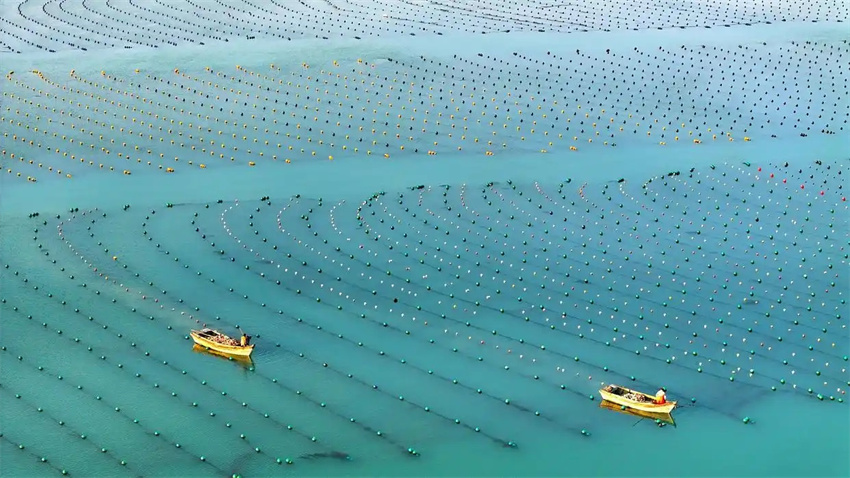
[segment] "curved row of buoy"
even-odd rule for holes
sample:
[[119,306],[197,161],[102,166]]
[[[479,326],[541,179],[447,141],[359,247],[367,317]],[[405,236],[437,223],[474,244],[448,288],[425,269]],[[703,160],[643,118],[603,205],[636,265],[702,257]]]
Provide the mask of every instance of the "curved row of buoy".
[[[669,364],[669,360],[668,358],[668,362]],[[419,237],[421,237],[420,235]]]
[[[374,315],[375,312],[381,313],[381,304],[392,302],[400,306],[404,305],[411,306],[396,298],[391,298],[378,293],[374,290],[370,291],[367,287],[369,281],[365,281],[360,285],[354,284],[349,280],[343,281],[342,277],[338,277],[338,282],[346,283],[355,293],[350,296],[337,291],[337,299],[350,299],[355,302],[354,297],[369,297],[370,293],[372,297],[376,299],[373,310],[368,314],[362,313],[354,316],[372,323],[376,326],[398,334],[399,339],[411,336],[411,330],[406,326],[394,324],[385,320],[377,320]],[[456,379],[444,374],[441,374],[439,370],[415,365],[415,361],[394,357],[387,352],[386,356],[391,359],[401,360],[404,364],[409,364],[421,374],[437,377],[447,382],[483,396],[501,402],[509,403],[527,413],[532,413],[538,417],[542,417],[557,424],[557,421],[537,410],[533,410],[519,402],[510,400],[509,398],[499,397],[487,392],[483,392],[481,387],[467,383],[461,383]],[[232,206],[222,213],[221,221],[226,232],[239,244],[243,242],[236,233],[227,223],[225,215],[233,210]],[[247,252],[252,253],[257,257],[259,261],[279,266],[286,265],[286,261],[279,263],[265,256],[261,253],[243,245],[243,249],[247,249]],[[289,208],[285,207],[278,214],[278,228],[289,236],[295,242],[304,247],[310,247],[308,242],[302,241],[282,228],[280,216]],[[338,303],[332,302],[327,299],[315,298],[324,307],[330,307],[340,311],[348,308]],[[452,348],[452,353],[459,354],[467,357],[471,361],[484,362],[483,357],[477,357],[460,352],[456,348]],[[566,390],[584,398],[584,394],[562,386],[560,390]],[[301,293],[300,289],[282,286],[298,295]],[[364,299],[362,306],[368,309],[372,302]],[[430,339],[428,344],[437,345],[443,342],[438,342],[434,339]],[[393,313],[392,308],[386,313]],[[358,342],[358,346],[362,346],[362,342]],[[302,279],[308,278],[302,274]],[[365,264],[362,260],[357,262]],[[260,277],[265,277],[264,272]],[[539,376],[533,379],[538,380]],[[575,431],[579,431],[576,427]]]
[[[406,438],[414,423],[446,434],[456,427],[508,447],[528,438],[511,432],[528,417],[540,424],[533,428],[605,437],[605,422],[591,426],[583,415],[563,411],[584,408],[602,383],[617,382],[644,388],[665,385],[696,408],[753,424],[747,405],[765,390],[843,403],[850,375],[838,344],[846,331],[841,273],[848,260],[846,246],[829,239],[847,211],[842,178],[849,170],[840,164],[818,162],[799,166],[735,164],[655,175],[642,183],[506,182],[477,186],[416,187],[393,194],[379,192],[361,201],[327,201],[297,196],[278,207],[268,196],[259,201],[219,201],[202,208],[168,203],[164,210],[72,210],[54,221],[30,213],[35,234],[28,249],[57,277],[19,273],[27,254],[0,269],[13,297],[35,297],[46,303],[39,314],[3,297],[16,332],[76,350],[82,361],[153,390],[153,395],[210,416],[202,420],[220,431],[223,440],[238,440],[259,467],[302,461],[299,456],[342,456],[354,444],[315,439],[323,424],[346,422],[352,431],[377,438],[360,444],[415,456],[429,449],[428,441]],[[325,418],[308,427],[292,427],[300,447],[319,446],[317,452],[281,453],[262,433],[241,433],[218,417],[233,409],[287,431],[281,412],[203,372],[182,352],[188,345],[185,329],[213,324],[241,328],[256,335],[258,365],[246,374],[253,386],[288,398],[295,409],[312,408]],[[307,372],[354,397],[368,397],[407,420],[389,422],[360,412],[317,389],[301,390]],[[133,405],[92,382],[81,391],[86,402],[116,410],[128,425],[139,415]],[[198,444],[183,452],[225,471],[243,472]],[[68,377],[60,386],[73,385],[76,374],[51,357],[39,361],[40,370]],[[3,386],[49,412],[53,407],[22,383],[14,381]],[[140,420],[144,435],[160,429],[172,445],[185,438],[162,430],[158,421]],[[71,314],[61,327],[39,316],[53,310]],[[282,379],[280,364],[300,363],[304,372]],[[64,282],[77,286],[55,295],[49,290]],[[27,368],[26,352],[6,343]],[[500,423],[485,418],[495,407],[501,407]],[[52,238],[39,231],[44,226],[58,228]],[[769,306],[776,299],[794,315]],[[121,456],[121,460],[138,465],[139,457]],[[100,440],[96,445],[110,451],[116,446]],[[717,399],[737,395],[742,402]]]
[[[193,448],[190,443],[188,448],[158,430],[154,430],[142,423],[139,419],[130,417],[125,407],[117,406],[118,402],[114,402],[100,395],[91,393],[88,388],[78,382],[76,386],[70,382],[74,379],[75,372],[71,371],[69,376],[63,369],[55,369],[49,366],[29,364],[32,357],[21,355],[16,355],[17,360],[10,360],[12,364],[19,363],[26,365],[30,374],[41,373],[62,382],[64,386],[64,393],[70,395],[75,393],[84,395],[89,406],[100,411],[92,414],[108,414],[111,420],[118,416],[127,423],[141,428],[145,434],[166,441],[170,446],[183,453],[193,453],[187,450]],[[71,432],[88,447],[95,447],[94,452],[110,458],[115,464],[138,473],[149,465],[122,459],[105,443],[101,443],[91,437],[92,433],[75,427],[60,418],[56,413],[63,413],[61,406],[50,408],[41,407],[25,396],[16,393],[14,397],[50,420],[54,426],[59,426],[62,430]],[[17,350],[9,346],[3,346],[0,350],[8,353],[8,357],[13,357]],[[202,461],[213,468],[217,473],[224,474],[222,469],[204,458]],[[44,325],[44,332],[51,332],[46,325]],[[63,469],[61,474],[68,475],[68,471]],[[62,329],[52,331],[61,334]],[[31,314],[28,319],[33,320]],[[122,473],[116,469],[115,473]],[[75,342],[80,344],[79,339]]]
[[[487,436],[486,432],[481,432],[476,426],[475,431],[481,434],[482,435]],[[107,278],[111,276],[114,283],[115,280],[115,276],[111,273]],[[99,274],[99,275],[103,276],[105,274],[101,268]],[[437,412],[432,412],[433,415],[442,416]],[[323,366],[328,369],[328,364],[324,362]],[[425,412],[426,411],[431,411],[428,407],[424,407]],[[139,275],[140,274],[136,273],[135,276],[138,280],[139,279]],[[381,432],[377,432],[379,436],[384,436]],[[352,378],[352,374],[348,374],[348,378]],[[298,355],[303,358],[304,357],[303,353]],[[409,399],[405,402],[408,403],[412,403]],[[468,425],[464,425],[468,428],[473,428]],[[503,442],[495,439],[493,440],[495,440],[501,443]],[[157,303],[158,301],[159,303],[159,299],[155,299]],[[146,235],[149,239],[151,237],[146,234]],[[459,422],[459,420],[458,420],[454,420],[452,421]],[[415,450],[412,454],[416,455]],[[143,296],[143,299],[147,297],[148,296]],[[359,346],[363,346],[362,342]],[[447,417],[443,417],[444,419],[448,419]],[[161,309],[164,306],[160,305]],[[126,270],[126,263],[124,266]],[[102,243],[98,243],[99,246]],[[186,267],[186,264],[184,264],[184,267]],[[182,303],[182,299],[179,301]],[[377,386],[374,388],[377,389]],[[324,407],[324,404],[321,405]],[[199,271],[199,275],[201,274]],[[505,442],[503,443],[507,443],[509,442]],[[233,292],[232,289],[231,292]],[[165,293],[165,291],[162,292]],[[117,255],[116,258],[117,260]],[[299,321],[300,323],[300,318]],[[279,343],[278,346],[280,345]],[[353,423],[353,418],[352,421]]]
[[[115,330],[114,324],[108,324],[99,320],[93,316],[89,316],[89,322],[96,326],[101,324],[103,330],[107,330],[108,327],[111,332],[109,334],[116,336],[111,340],[122,342],[132,339],[123,333]],[[213,381],[202,380],[197,377],[193,377],[193,373],[189,373],[185,370],[180,371],[175,366],[170,364],[166,359],[160,362],[177,375],[193,378],[194,380],[202,385],[209,387],[216,387],[212,384]],[[293,427],[290,425],[283,426],[282,424],[278,424],[278,429],[293,431],[298,434],[314,443],[317,443],[317,438],[301,430],[297,427]],[[139,350],[135,347],[145,347],[144,342],[137,340],[133,340],[132,343],[127,343],[134,351]],[[147,379],[141,378],[139,374],[136,374],[136,378],[140,379],[155,388],[159,388],[159,385]],[[156,353],[145,351],[144,356],[148,358],[148,360],[157,360]],[[268,379],[269,383],[273,383],[280,387],[287,389],[287,386],[279,384],[278,380],[270,377]],[[276,463],[293,463],[292,459],[288,458],[284,460],[283,458],[276,458]],[[243,402],[242,405],[243,409],[247,409],[259,413],[257,410],[255,410],[253,405],[248,405]],[[222,390],[221,391],[221,396],[226,396],[231,401],[233,401],[232,394],[229,394]],[[244,434],[240,436],[243,441],[243,443],[250,444],[250,441]],[[267,420],[274,420],[274,417],[267,413],[262,416]],[[84,314],[87,313],[78,308],[74,309],[75,314]],[[131,312],[144,316],[144,314],[133,307]],[[92,290],[91,292],[98,296],[101,295],[100,290]],[[155,321],[155,316],[151,315],[152,316],[143,317],[152,321]],[[104,277],[102,273],[99,273],[100,277],[107,281],[109,280],[109,276]],[[107,360],[103,363],[108,363],[109,359],[101,355],[101,360]],[[218,417],[216,413],[212,412],[208,415],[211,417]],[[257,453],[261,453],[263,449],[256,447],[255,450]],[[316,402],[317,406],[321,405],[321,408],[325,408],[324,403],[320,404]],[[81,339],[75,338],[74,341],[79,344]],[[193,408],[198,406],[194,401],[191,405]],[[113,365],[117,365],[118,368],[122,368],[122,364],[111,364]],[[66,306],[65,300],[62,300],[62,306]],[[53,294],[48,294],[48,298],[53,298]],[[168,330],[173,330],[172,326],[167,326]],[[181,341],[185,341],[185,337],[181,335]],[[228,422],[226,428],[230,428],[232,426]],[[297,395],[302,395],[302,392],[297,391]],[[355,424],[355,420],[352,417],[351,422]],[[14,311],[18,311],[18,307],[14,307]],[[82,286],[87,289],[86,285],[84,282]],[[74,274],[69,277],[74,280]],[[60,329],[57,334],[63,334]],[[171,396],[177,396],[175,391]],[[91,345],[87,350],[92,351]],[[14,276],[18,276],[18,272],[15,272]],[[158,304],[160,299],[155,299]],[[116,285],[113,278],[113,286]],[[63,266],[62,270],[64,273],[65,269]],[[25,283],[29,281],[24,278]],[[224,426],[223,421],[220,425]],[[70,340],[70,336],[66,338]],[[294,389],[290,391],[296,392]],[[35,290],[38,290],[37,285]],[[116,301],[113,298],[113,303]],[[32,316],[27,317],[32,319]],[[55,265],[55,259],[53,261]],[[97,270],[95,267],[95,273]],[[322,443],[320,440],[318,443]],[[215,418],[217,420],[221,419]]]
[[[840,69],[826,82],[804,67],[803,57],[833,61],[847,55],[846,43],[779,46],[779,62],[772,62],[774,74],[763,81],[742,70],[745,83],[756,81],[752,105],[736,91],[734,74],[726,79],[730,58],[741,56],[749,62],[777,55],[776,50],[749,46],[740,52],[712,49],[663,50],[649,58],[649,52],[592,56],[579,51],[575,60],[549,55],[542,63],[524,54],[505,59],[486,56],[485,61],[456,58],[460,67],[422,57],[425,67],[393,59],[394,72],[361,60],[350,69],[338,70],[340,63],[314,74],[294,71],[290,80],[237,65],[235,75],[206,68],[200,76],[177,69],[173,78],[146,73],[144,82],[101,71],[102,81],[94,81],[73,70],[69,85],[33,69],[33,74],[50,88],[46,91],[26,81],[27,75],[8,73],[5,79],[17,88],[3,95],[18,104],[7,104],[0,117],[4,137],[22,141],[4,155],[23,164],[5,164],[6,173],[35,180],[38,169],[26,166],[39,147],[50,152],[38,161],[42,168],[72,178],[79,168],[66,160],[77,158],[86,166],[131,174],[130,160],[167,172],[176,172],[183,163],[197,169],[250,157],[249,167],[267,161],[359,154],[429,154],[471,150],[491,157],[495,151],[537,151],[548,154],[560,146],[578,152],[577,143],[626,146],[656,140],[661,146],[684,139],[699,145],[707,140],[751,140],[751,135],[771,127],[771,137],[788,134],[805,136],[818,131],[830,134],[843,131],[850,111],[836,92],[847,79]],[[653,71],[659,71],[654,62],[668,61],[679,56],[676,81],[682,68],[719,76],[717,88],[701,109],[695,84],[685,79],[677,94],[694,102],[688,109],[673,111],[646,81],[637,86],[618,83],[631,71],[645,77],[648,68],[637,69],[644,60]],[[51,124],[55,112],[75,122],[85,121],[99,137],[110,144],[83,153],[84,141],[60,142]],[[611,67],[612,78],[595,87],[606,99],[582,98],[584,86],[591,87],[606,70]],[[794,99],[806,86],[811,92],[816,84],[823,98]],[[737,101],[740,118],[723,117]],[[35,102],[24,95],[32,93],[46,95],[49,101]],[[50,105],[55,101],[76,107],[69,111]],[[35,128],[42,133],[44,144],[36,145]],[[448,88],[432,86],[435,78],[447,82]],[[626,96],[614,93],[624,86],[630,104],[622,104]],[[14,118],[31,116],[38,111],[28,124]],[[789,69],[802,69],[805,74],[788,74]],[[708,56],[708,66],[694,67]],[[165,133],[182,137],[164,141]],[[576,90],[575,79],[587,84]],[[272,74],[281,69],[272,63]]]
[[66,48],[118,48],[136,45],[147,47],[172,46],[179,43],[171,34],[174,30],[183,31],[181,41],[200,43],[206,38],[222,41],[241,38],[312,38],[419,35],[441,35],[455,32],[478,33],[482,34],[517,31],[542,32],[576,32],[678,28],[707,28],[791,21],[834,21],[847,19],[847,9],[836,3],[810,5],[805,2],[794,2],[777,6],[754,6],[738,2],[732,5],[679,6],[672,8],[642,6],[616,0],[594,1],[577,10],[561,5],[519,5],[503,0],[478,1],[473,4],[419,4],[378,1],[365,4],[361,2],[300,2],[294,4],[273,0],[268,4],[251,1],[202,3],[189,1],[187,8],[160,0],[150,4],[130,0],[129,4],[43,0],[24,0],[16,5],[16,11],[7,6],[4,17],[43,38],[30,44],[11,34],[10,42],[23,42],[25,47],[51,50]]

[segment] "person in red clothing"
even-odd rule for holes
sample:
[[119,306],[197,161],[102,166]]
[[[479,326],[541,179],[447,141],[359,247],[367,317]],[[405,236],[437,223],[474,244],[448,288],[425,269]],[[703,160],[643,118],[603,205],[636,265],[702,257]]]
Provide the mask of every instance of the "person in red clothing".
[[661,404],[665,404],[666,402],[666,394],[663,388],[657,391],[655,398],[655,403],[660,405]]

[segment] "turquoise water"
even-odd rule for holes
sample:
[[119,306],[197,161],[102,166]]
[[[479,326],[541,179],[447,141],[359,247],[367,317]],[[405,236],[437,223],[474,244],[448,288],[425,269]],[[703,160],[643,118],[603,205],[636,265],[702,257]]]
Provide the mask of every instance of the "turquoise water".
[[[847,476],[848,254],[847,70],[837,66],[850,57],[845,30],[846,4],[830,4],[815,12],[793,7],[706,15],[660,10],[622,24],[597,12],[623,5],[594,3],[582,14],[554,7],[539,33],[530,12],[504,16],[502,2],[439,13],[432,5],[350,3],[344,14],[318,21],[319,3],[252,5],[155,3],[167,16],[135,25],[134,48],[122,49],[120,26],[103,15],[99,39],[115,47],[74,51],[72,28],[24,37],[59,49],[49,55],[8,34],[19,30],[4,21],[3,45],[26,54],[2,53],[0,252],[0,470],[3,476],[589,476]],[[651,392],[662,386],[679,403],[672,426],[601,408],[598,390],[611,382]],[[202,326],[252,334],[256,349],[249,364],[194,350],[188,332]],[[113,16],[133,3],[65,6],[83,18],[99,8]],[[278,30],[257,26],[285,10],[301,19]],[[181,45],[147,50],[145,42],[162,44],[166,27],[174,29]],[[353,17],[379,35],[350,38]],[[435,30],[409,36],[416,15]],[[203,10],[232,7],[228,21]],[[312,26],[334,38],[313,40]],[[577,32],[578,15],[593,32]],[[25,1],[24,15],[40,11]],[[236,38],[257,33],[263,42]]]

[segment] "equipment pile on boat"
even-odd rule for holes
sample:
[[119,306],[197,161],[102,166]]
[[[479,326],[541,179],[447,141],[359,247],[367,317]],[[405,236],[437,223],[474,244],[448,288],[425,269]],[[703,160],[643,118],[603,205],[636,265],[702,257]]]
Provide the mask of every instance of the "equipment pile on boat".
[[223,335],[224,334],[217,334],[215,335],[210,335],[206,337],[207,339],[223,345],[235,346],[239,346],[241,345],[239,341]]
[[641,395],[630,392],[623,394],[622,396],[628,399],[638,402],[648,403],[652,403],[652,400],[645,396],[646,395]]
[[630,400],[637,402],[646,403],[653,403],[652,399],[644,394],[635,392],[631,390],[619,387],[615,385],[608,385],[605,390],[616,395],[618,395]]

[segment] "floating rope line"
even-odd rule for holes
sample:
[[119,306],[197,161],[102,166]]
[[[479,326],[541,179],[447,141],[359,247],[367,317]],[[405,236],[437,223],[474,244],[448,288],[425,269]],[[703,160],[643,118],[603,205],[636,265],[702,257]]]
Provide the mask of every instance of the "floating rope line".
[[[44,170],[70,179],[88,168],[128,174],[150,171],[174,172],[208,166],[311,159],[333,160],[334,155],[438,154],[461,151],[488,156],[517,148],[547,153],[559,148],[577,153],[581,148],[688,142],[697,147],[704,142],[768,140],[781,136],[833,135],[843,130],[841,106],[833,98],[845,79],[841,70],[827,79],[814,76],[804,61],[838,61],[849,53],[844,42],[786,44],[664,48],[657,51],[581,52],[563,57],[547,52],[542,61],[517,52],[505,57],[481,54],[474,59],[456,55],[450,60],[437,57],[337,60],[315,71],[307,63],[269,66],[270,76],[251,66],[235,65],[235,75],[206,67],[198,74],[175,67],[172,75],[136,70],[129,74],[100,72],[102,82],[72,70],[67,84],[36,69],[24,75],[7,74],[6,80],[14,87],[3,95],[18,103],[0,112],[3,138],[13,138],[8,159],[19,160],[6,172],[36,183]],[[697,91],[690,80],[662,92],[645,79],[648,67],[662,77],[673,74],[671,64],[676,66],[676,82],[684,70],[706,75],[715,83],[715,90]],[[765,62],[772,75],[753,86],[751,81],[726,74],[739,61]],[[787,119],[807,104],[798,95],[805,90],[822,91],[821,107],[810,112],[811,121]],[[72,132],[51,123],[56,116],[72,120]],[[96,151],[86,132],[110,143]],[[75,112],[48,107],[57,101]],[[728,90],[742,93],[733,100],[723,96]],[[763,132],[766,127],[776,132],[768,139]],[[733,108],[750,114],[729,115]],[[705,102],[686,101],[703,95]],[[786,85],[794,81],[796,95]],[[31,100],[33,92],[45,100]],[[818,107],[810,98],[808,108]]]
[[[240,403],[232,394],[211,385],[207,381],[193,375],[185,370],[180,370],[177,366],[170,363],[166,360],[160,360],[155,355],[148,351],[144,351],[144,356],[155,360],[170,369],[174,372],[187,377],[191,378],[198,383],[205,386],[231,401],[236,403]],[[286,429],[295,433],[313,442],[318,442],[316,437],[306,432],[288,425],[283,424],[269,414],[259,411],[255,407],[244,402],[241,402],[242,407],[275,423],[279,429]],[[143,353],[136,345],[143,345],[130,337],[126,337],[123,333],[115,331],[115,327],[110,327],[105,323],[92,316],[88,316],[90,322],[94,325],[100,325],[103,330],[109,329],[123,344],[130,340],[129,346],[137,353]],[[76,308],[75,314],[85,315],[86,312]],[[148,381],[145,377],[137,376],[136,378],[146,382]],[[277,385],[291,391],[296,392],[278,383],[274,379]],[[155,388],[160,388],[155,382],[148,383]],[[301,396],[319,406],[320,402],[315,402],[311,399]],[[138,314],[147,319],[151,319],[152,316],[145,316],[139,312]],[[78,337],[73,340],[78,343],[83,343]],[[108,362],[106,356],[101,356],[101,360]],[[90,352],[94,349],[89,346]],[[17,306],[12,309],[17,311]],[[297,395],[303,395],[299,391]],[[326,451],[334,451],[330,449]],[[117,366],[121,364],[114,364]],[[270,381],[274,380],[269,378]]]
[[[519,343],[526,343],[525,341],[501,334],[503,337],[507,337]],[[547,348],[538,344],[536,345],[530,342],[527,344],[533,347],[537,347],[545,350]],[[573,360],[571,359],[575,358],[562,353],[555,352],[551,352]],[[478,329],[487,333],[491,333],[491,331],[475,326],[471,326],[475,329]],[[575,393],[582,397],[587,397],[583,394],[572,390],[569,390]],[[471,325],[468,321],[465,326],[470,327]],[[595,366],[602,371],[603,367],[600,366]],[[538,375],[533,377],[535,380],[539,379]],[[461,322],[457,320],[449,319],[456,322]],[[566,389],[562,384],[561,389]],[[606,367],[604,371],[609,371]],[[280,224],[280,219],[278,219],[278,223]],[[626,377],[625,374],[621,376]],[[406,330],[405,333],[409,333]],[[633,379],[635,377],[630,377]],[[495,333],[492,335],[496,335]]]
[[[389,325],[385,322],[380,324],[385,328],[389,328],[390,330],[394,330],[398,332],[402,332],[406,335],[410,335],[410,330],[403,330],[395,326]],[[365,293],[368,293],[368,289],[351,284],[351,287],[358,288]],[[414,308],[412,304],[408,304],[397,300],[393,301],[400,304],[406,305],[411,308]],[[359,259],[354,262],[358,262],[364,265],[367,263]],[[373,293],[372,295],[375,295],[381,297],[389,298],[388,296],[378,295]],[[303,242],[304,247],[309,247],[309,244]],[[452,319],[447,319],[449,320],[460,323],[460,321]],[[261,260],[265,261],[269,260],[264,257],[263,256]],[[300,242],[298,239],[293,236],[293,240]],[[233,235],[234,239],[239,240],[237,236]],[[278,223],[280,227],[280,219],[278,219]],[[457,352],[457,350],[453,348],[453,352]],[[584,397],[583,393],[578,395]],[[446,319],[446,317],[444,316],[441,318]],[[471,324],[467,323],[467,327]],[[426,314],[430,312],[425,311]],[[227,232],[230,232],[229,228]],[[479,361],[483,361],[480,359],[479,357]],[[530,411],[529,409],[525,411]],[[437,314],[432,314],[435,315]],[[469,357],[472,358],[474,357]],[[497,397],[492,397],[495,398]]]
[[[673,306],[672,306],[668,308],[674,310],[678,310],[684,313],[688,313],[687,311],[681,308]],[[660,306],[664,306],[664,304],[662,303],[652,301],[648,299],[647,300],[647,301],[656,303],[656,305]],[[749,327],[748,332],[752,333],[754,329],[750,328]],[[744,351],[746,350],[742,348],[738,350]],[[691,313],[693,316],[694,312],[693,311],[689,313]],[[736,347],[730,347],[729,348],[733,349]],[[735,328],[737,326],[731,325]],[[742,329],[744,328],[742,327],[737,327]],[[677,330],[674,328],[672,328],[672,330]],[[778,360],[774,359],[772,360],[774,360],[778,362]],[[836,357],[831,357],[834,358],[838,358]]]
[[[342,334],[338,334],[323,328],[314,324],[307,322],[300,318],[296,318],[288,314],[283,314],[283,310],[278,310],[278,315],[282,315],[286,318],[308,325],[311,325],[317,329],[327,334],[333,335],[338,338],[344,338]],[[363,342],[358,342],[352,339],[345,338],[345,340],[359,347],[362,347],[371,350],[378,355],[397,359],[398,363],[406,364],[408,362],[403,359],[389,355],[380,350],[367,347],[364,346]],[[458,380],[450,379],[447,377],[436,374],[430,370],[426,371],[425,369],[413,366],[418,370],[423,373],[440,377],[447,381],[451,380],[456,385]],[[493,440],[500,443],[514,443],[509,440],[502,440],[494,437],[489,437]],[[467,428],[474,429],[476,432],[480,432],[480,428],[465,425]],[[486,394],[488,396],[497,400],[502,401],[502,399]],[[467,388],[473,390],[469,385],[464,385],[460,388]],[[458,419],[453,419],[452,421],[457,424],[461,421]],[[232,293],[237,293],[239,292],[232,289],[227,290]],[[323,367],[327,367],[327,363],[322,363]],[[428,407],[423,407],[427,411],[431,409]],[[246,297],[243,295],[246,300],[251,300]],[[397,328],[398,333],[402,331]],[[479,389],[475,389],[477,394]],[[303,356],[303,354],[298,354],[299,356]],[[526,409],[524,410],[529,412],[531,411]],[[482,433],[482,435],[487,436],[486,434]],[[539,416],[539,412],[535,414]]]
[[[815,327],[805,323],[800,323],[799,326],[810,330],[814,332],[818,331],[823,332],[823,329],[819,330]],[[730,302],[726,302],[721,300],[717,300],[716,302],[729,307],[736,306]],[[723,272],[731,273],[731,270],[724,270],[720,268],[716,268],[716,269],[725,271]],[[732,326],[736,328],[743,329],[743,326],[739,326],[732,324]],[[736,305],[740,310],[741,306],[740,303]],[[719,205],[715,207],[719,210]],[[626,196],[628,194],[623,191],[623,192]],[[691,276],[687,278],[692,278]],[[784,287],[787,289],[787,286]],[[634,198],[631,199],[635,200]],[[752,294],[752,292],[749,293]]]
[[[13,397],[28,405],[31,409],[36,410],[44,415],[64,429],[73,433],[73,436],[85,441],[88,446],[93,447],[99,452],[109,457],[120,466],[128,468],[132,470],[135,467],[130,465],[124,460],[120,460],[113,451],[102,446],[95,444],[86,433],[82,433],[78,430],[66,424],[66,422],[59,419],[42,407],[38,407],[32,402],[16,393]],[[136,419],[131,419],[126,413],[121,412],[122,408],[103,400],[101,396],[88,396],[93,400],[101,402],[103,406],[108,407],[130,423],[140,426],[149,436],[153,436],[161,438],[182,452],[191,454],[195,457],[202,456],[201,462],[204,462],[215,469],[217,473],[225,473],[222,469],[206,460],[202,455],[194,455],[178,442],[167,438],[158,431],[147,429]],[[49,372],[48,368],[41,366],[30,366],[30,368],[39,372]],[[60,380],[64,379],[62,374],[56,376]],[[139,476],[143,476],[143,473],[134,472]],[[83,390],[82,386],[78,386],[77,390]],[[0,392],[4,392],[1,387]],[[84,392],[85,395],[90,395]]]
[[[285,426],[279,423],[267,413],[261,415],[266,419],[276,421],[276,429],[292,431],[304,438],[314,443],[317,442],[317,438],[290,425]],[[265,455],[268,459],[273,459],[279,464],[283,461],[279,458],[273,457],[258,446],[252,446],[251,442],[243,432],[240,436],[244,443],[257,453]],[[162,390],[163,393],[168,393],[168,391],[160,387],[159,383],[140,373],[135,373],[135,379],[154,389]],[[101,363],[112,365],[117,369],[130,373],[128,369],[121,363],[112,361],[104,355],[100,355]],[[85,345],[85,343],[77,337],[72,338],[66,335],[65,338],[79,345]],[[237,400],[227,395],[227,393],[214,388],[210,388],[223,397],[227,397],[231,401]],[[209,417],[221,422],[222,418],[214,411],[209,411]],[[187,406],[200,411],[198,402],[184,402]],[[242,407],[256,413],[261,413],[246,403],[242,401]],[[219,423],[227,429],[232,429],[232,423]],[[179,373],[197,380],[197,379],[184,370]],[[181,401],[177,392],[173,391],[170,396]],[[206,380],[198,380],[201,385],[211,387]],[[85,349],[92,354],[95,350],[95,348],[90,345]],[[162,361],[162,364],[167,366],[176,371],[175,367],[167,363],[167,361]],[[149,357],[156,360],[149,352],[145,352],[145,357]],[[136,420],[126,416],[126,418],[134,423],[138,424]],[[286,462],[291,464],[292,460],[287,457]],[[123,338],[123,334],[117,333],[118,338]],[[61,335],[62,330],[57,328],[57,333]],[[132,342],[130,345],[135,348],[136,342]],[[323,449],[327,446],[320,443],[319,444]],[[18,312],[17,307],[13,307],[14,312]],[[45,330],[48,324],[43,323]],[[153,434],[159,436],[159,431]],[[332,451],[329,448],[324,451]],[[29,314],[30,321],[32,316]],[[62,377],[61,373],[58,377]]]
[[[59,474],[67,476],[71,476],[71,474],[65,469],[53,463],[52,461],[42,454],[33,450],[33,445],[29,444],[25,444],[25,442],[12,438],[6,430],[0,431],[0,439],[8,443],[16,448],[21,452],[31,457],[35,462],[49,467]],[[38,447],[37,443],[34,447]]]
[[799,4],[763,7],[736,3],[732,8],[702,5],[671,8],[641,7],[628,2],[616,0],[588,2],[579,11],[560,4],[531,4],[518,7],[503,1],[479,1],[469,5],[395,3],[379,1],[367,4],[346,1],[292,5],[278,0],[273,0],[268,4],[245,0],[236,4],[216,0],[215,5],[188,1],[188,8],[159,0],[149,3],[130,0],[128,4],[84,2],[71,8],[61,3],[56,7],[37,9],[17,8],[3,14],[26,35],[9,34],[12,44],[24,43],[27,51],[127,47],[132,43],[155,48],[179,45],[170,32],[182,32],[181,40],[203,44],[201,38],[225,42],[236,40],[312,38],[323,39],[344,37],[357,40],[370,37],[396,38],[406,36],[464,33],[478,34],[520,32],[572,33],[593,31],[740,27],[781,22],[846,21],[847,13],[835,2],[815,7]]
[[[499,311],[503,313],[504,311],[503,310]],[[459,299],[462,301],[463,301],[463,299]],[[421,235],[420,237],[422,237]]]
[[[213,2],[0,0],[0,53],[9,65],[0,80],[0,168],[11,193],[11,205],[49,204],[28,219],[4,216],[0,246],[4,344],[0,345],[3,469],[11,474],[78,474],[77,462],[102,474],[161,474],[165,466],[183,474],[268,475],[294,464],[358,461],[352,466],[379,466],[388,456],[444,453],[476,434],[501,448],[567,432],[566,441],[630,425],[594,402],[608,381],[646,391],[664,387],[686,415],[721,414],[749,427],[771,417],[754,417],[766,394],[842,403],[850,384],[846,350],[850,210],[846,202],[846,161],[814,160],[816,151],[835,151],[850,121],[848,39],[807,40],[819,27],[786,30],[790,37],[749,41],[786,23],[846,22],[850,14],[844,3],[639,5],[627,0],[587,0],[579,9],[560,3],[483,0],[456,2],[217,0]],[[254,360],[222,362],[195,353],[187,329],[211,326],[253,333]],[[277,186],[259,200],[211,200],[198,185],[223,185],[219,198],[237,197],[238,176]],[[347,43],[336,58],[277,48],[293,38]],[[513,50],[496,51],[482,35],[515,35],[530,38]],[[673,44],[673,30],[714,31],[709,42]],[[600,41],[552,46],[554,37],[592,31]],[[301,184],[305,194],[286,198],[307,166],[328,176]],[[81,204],[56,205],[66,182],[76,180]],[[605,46],[606,32],[648,32],[633,41]],[[665,172],[653,164],[672,164],[675,155],[694,165]],[[176,198],[136,198],[139,193],[174,189]],[[417,167],[426,174],[402,191],[400,181]],[[520,167],[520,175],[505,182],[498,171]],[[752,161],[772,148],[783,160]]]
[[[315,404],[315,405],[319,406],[327,411],[333,413],[339,417],[344,418],[347,420],[350,418],[344,416],[338,412],[335,412],[327,408],[324,403],[321,403],[304,395],[301,391],[296,390],[286,386],[281,383],[276,379],[269,377],[265,377],[269,380],[275,383],[279,387],[283,388],[288,391],[293,392],[305,399],[309,400]],[[413,453],[409,451],[414,449],[409,447],[405,447],[395,442],[393,442],[392,438],[388,438],[390,442],[395,444],[398,448],[402,449],[413,455],[418,455],[418,452]],[[352,418],[350,421],[357,426],[371,432],[373,429],[368,426],[363,424],[359,421]],[[377,435],[383,438],[387,439],[387,434],[378,431]],[[493,438],[495,441],[499,441],[501,443],[506,443],[509,441],[501,440],[501,441],[497,439]],[[177,367],[171,366],[176,372]],[[182,303],[182,299],[178,299],[178,302]],[[184,375],[189,375],[183,371],[182,371]],[[470,428],[474,428],[467,425],[464,425]],[[133,274],[138,278],[138,274]],[[90,233],[92,237],[93,237],[93,233]],[[86,262],[88,260],[82,259]],[[139,314],[143,315],[140,311]],[[104,274],[101,271],[100,274]],[[325,366],[328,364],[322,364]],[[302,353],[298,355],[303,355]],[[90,227],[87,229],[90,230]],[[151,318],[152,317],[146,317]],[[487,434],[482,434],[485,435]],[[309,435],[304,435],[307,436]]]

